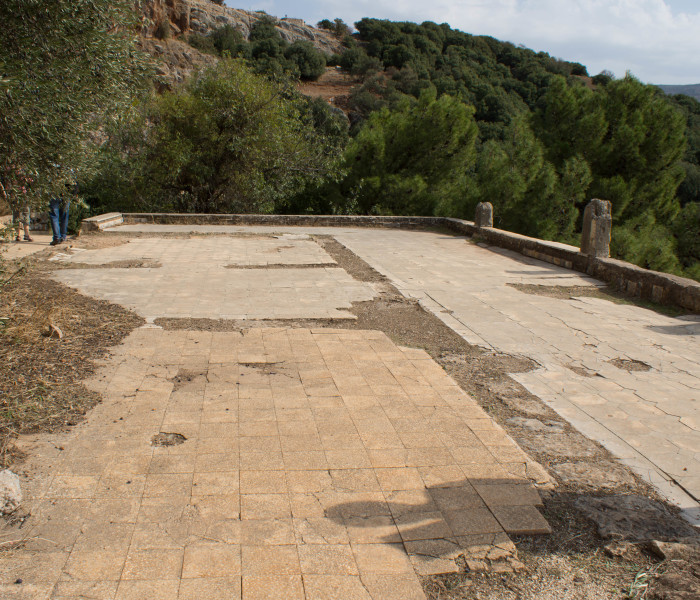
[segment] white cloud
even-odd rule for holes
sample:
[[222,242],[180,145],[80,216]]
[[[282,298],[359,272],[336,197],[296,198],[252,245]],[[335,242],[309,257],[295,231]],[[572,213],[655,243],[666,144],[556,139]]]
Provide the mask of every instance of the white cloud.
[[689,3],[678,0],[435,0],[429,2],[414,0],[360,0],[353,2],[304,0],[297,2],[266,0],[252,5],[253,9],[263,8],[272,14],[301,17],[313,22],[325,18],[341,17],[350,24],[365,16],[398,20],[447,22],[454,27],[473,34],[490,35],[499,39],[523,44],[537,51],[545,51],[555,56],[585,64],[593,74],[607,68],[621,77],[628,69],[643,81],[657,83],[700,83],[700,7],[688,8]]

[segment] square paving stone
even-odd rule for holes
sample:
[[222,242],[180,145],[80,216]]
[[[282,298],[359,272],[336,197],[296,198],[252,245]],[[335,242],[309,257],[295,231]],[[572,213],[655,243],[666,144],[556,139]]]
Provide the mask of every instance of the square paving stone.
[[344,519],[345,524],[349,538],[353,544],[380,543],[397,543],[402,541],[396,524],[393,517],[385,515],[362,517],[357,516]]
[[243,573],[247,576],[266,576],[272,573],[279,575],[299,575],[301,571],[298,552],[296,545],[269,545],[265,546],[242,546],[242,563]]
[[353,544],[352,548],[355,555],[356,562],[361,576],[368,574],[394,574],[413,573],[413,568],[406,554],[403,544]]
[[183,549],[142,549],[140,550],[130,550],[127,556],[121,578],[127,580],[152,580],[157,578],[164,579],[179,579],[183,562]]
[[245,520],[272,519],[286,519],[291,518],[291,509],[288,494],[241,494],[240,498],[241,506],[241,519]]
[[173,580],[142,580],[136,581],[122,580],[119,583],[115,600],[142,600],[147,597],[150,600],[171,600],[177,597],[180,580],[175,579]]
[[303,577],[306,600],[373,600],[359,576],[325,575],[317,575],[305,574]]
[[491,512],[485,508],[469,508],[460,510],[444,511],[443,513],[445,520],[455,535],[460,536],[485,533],[496,533],[502,530],[501,526]]
[[492,510],[494,514],[507,533],[517,535],[551,534],[551,528],[547,522],[537,509],[533,506],[494,506]]
[[298,547],[299,557],[302,574],[333,575],[357,575],[358,571],[353,553],[349,545],[313,544],[306,544]]
[[303,584],[301,575],[286,575],[266,576],[244,576],[242,579],[242,598],[245,600],[304,600],[305,597]]
[[241,546],[236,544],[214,543],[198,543],[187,546],[184,551],[184,557],[182,569],[182,579],[209,577],[229,577],[241,575]]
[[179,591],[178,600],[239,600],[241,597],[241,577],[233,577],[231,578],[205,578],[182,580],[180,584]]

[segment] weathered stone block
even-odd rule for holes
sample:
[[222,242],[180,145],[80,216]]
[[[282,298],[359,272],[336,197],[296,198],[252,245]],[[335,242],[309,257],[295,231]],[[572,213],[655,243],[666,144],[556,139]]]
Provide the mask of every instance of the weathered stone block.
[[611,202],[598,199],[593,199],[585,208],[583,219],[583,225],[580,252],[595,257],[608,257],[610,244],[612,223],[611,208]]
[[18,508],[22,500],[22,496],[19,477],[14,473],[6,469],[0,472],[0,514],[10,514]]
[[483,227],[493,227],[493,205],[489,202],[481,202],[476,206],[475,223],[476,227],[480,228]]

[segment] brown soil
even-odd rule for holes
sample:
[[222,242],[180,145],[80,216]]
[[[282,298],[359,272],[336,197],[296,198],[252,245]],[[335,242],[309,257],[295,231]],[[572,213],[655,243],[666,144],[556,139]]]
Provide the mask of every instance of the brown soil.
[[166,447],[178,445],[183,443],[187,439],[184,435],[177,433],[166,432],[162,432],[153,436],[151,443],[153,446]]
[[678,316],[689,313],[677,307],[659,304],[628,295],[606,286],[563,286],[508,283],[506,285],[525,293],[559,299],[575,299],[579,297],[589,297],[603,299],[618,304],[632,304],[669,316]]
[[[90,298],[48,278],[33,259],[21,266],[13,262],[9,268],[16,273],[6,285],[0,286],[0,364],[0,464],[7,466],[13,458],[13,440],[17,434],[41,431],[53,431],[77,423],[90,408],[100,401],[100,396],[86,388],[80,383],[92,375],[96,367],[95,361],[105,357],[110,347],[117,345],[135,328],[143,322],[141,318],[118,306]],[[51,324],[61,330],[64,338],[48,337]]]
[[52,269],[111,269],[120,268],[124,269],[139,268],[161,268],[162,264],[156,261],[145,259],[127,259],[106,263],[94,264],[75,262],[66,262],[56,261]]
[[235,264],[225,265],[225,267],[223,268],[241,270],[254,270],[261,269],[265,270],[280,269],[319,269],[337,267],[336,263],[309,263],[307,264],[278,264],[256,265],[239,265]]
[[199,387],[203,388],[205,383],[207,380],[207,371],[193,371],[185,369],[180,369],[177,374],[170,380],[173,384],[173,393],[183,388],[187,388],[189,389]]
[[102,249],[120,246],[128,243],[130,236],[126,236],[121,234],[111,235],[103,235],[98,234],[94,235],[82,235],[69,240],[68,242],[57,247],[56,250],[62,252],[69,251],[74,248],[85,249]]
[[598,373],[587,368],[587,367],[579,365],[575,365],[570,363],[565,366],[573,372],[581,376],[590,378],[598,376]]
[[314,98],[321,98],[327,102],[347,112],[349,96],[352,88],[359,84],[359,81],[350,75],[333,67],[327,67],[325,72],[317,81],[311,82],[300,82],[297,86],[298,91],[307,96]]
[[630,372],[646,372],[651,370],[651,366],[641,361],[630,359],[616,358],[609,361],[608,362],[618,368]]

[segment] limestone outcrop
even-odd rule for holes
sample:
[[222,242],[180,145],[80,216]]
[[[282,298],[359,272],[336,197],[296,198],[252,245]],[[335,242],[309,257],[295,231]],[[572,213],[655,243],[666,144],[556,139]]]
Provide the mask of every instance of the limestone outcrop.
[[[267,15],[261,12],[254,12],[222,6],[208,0],[147,0],[142,3],[143,23],[142,34],[146,37],[154,37],[159,28],[167,21],[174,38],[192,32],[206,35],[215,29],[227,25],[231,25],[240,31],[247,40],[253,24]],[[290,43],[300,40],[310,41],[321,51],[330,54],[340,51],[340,42],[330,33],[307,24],[302,19],[269,17],[275,21],[276,27],[283,38]]]
[[[247,40],[255,22],[266,16],[263,12],[252,12],[220,5],[209,0],[143,0],[141,4],[141,28],[140,47],[155,58],[160,88],[169,88],[183,81],[193,71],[216,63],[217,58],[199,51],[186,43],[187,34],[194,33],[205,35],[224,25],[235,27]],[[341,43],[328,32],[308,25],[302,19],[268,17],[274,20],[276,27],[283,39],[290,43],[300,40],[309,41],[322,52],[329,54],[341,51]]]

